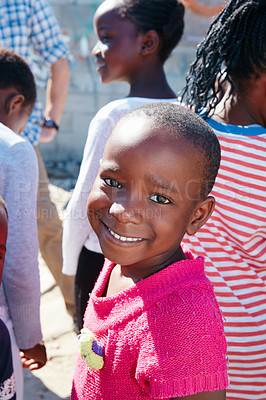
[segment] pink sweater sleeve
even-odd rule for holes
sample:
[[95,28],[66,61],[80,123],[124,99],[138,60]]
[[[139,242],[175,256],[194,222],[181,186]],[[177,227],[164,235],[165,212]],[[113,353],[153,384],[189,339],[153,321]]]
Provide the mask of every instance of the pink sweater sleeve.
[[183,289],[177,294],[171,296],[157,303],[143,317],[147,318],[147,331],[143,335],[143,339],[139,356],[136,377],[141,386],[150,392],[154,399],[178,397],[194,394],[203,391],[212,391],[226,388],[228,384],[226,353],[226,343],[223,330],[223,324],[220,312],[212,291],[198,289]]

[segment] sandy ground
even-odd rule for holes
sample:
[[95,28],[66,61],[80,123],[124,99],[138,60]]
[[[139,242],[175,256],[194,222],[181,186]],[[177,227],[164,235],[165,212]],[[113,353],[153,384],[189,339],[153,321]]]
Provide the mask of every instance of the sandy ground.
[[[77,352],[77,336],[74,331],[72,319],[66,311],[61,293],[43,259],[40,257],[39,263],[41,282],[41,320],[44,339],[46,344],[48,360],[47,364],[40,370],[33,372],[24,369],[24,400],[32,400],[41,399],[48,400],[69,399]],[[51,195],[57,206],[60,216],[63,217],[63,208],[67,202],[70,196],[70,192],[64,190],[54,185],[50,185]]]

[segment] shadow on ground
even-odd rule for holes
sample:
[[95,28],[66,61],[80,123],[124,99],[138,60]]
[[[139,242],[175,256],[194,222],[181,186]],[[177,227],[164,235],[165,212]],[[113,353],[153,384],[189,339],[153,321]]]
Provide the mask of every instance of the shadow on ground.
[[[48,360],[45,366],[39,370],[31,372],[27,369],[24,370],[24,400],[39,400],[37,399],[51,400],[70,399],[71,389],[78,349],[77,342],[77,336],[74,330],[73,320],[67,312],[65,306],[62,294],[54,279],[42,258],[39,255],[39,265],[41,285],[41,309],[40,309],[43,337],[46,347]],[[63,189],[58,186],[50,185],[51,195],[58,209],[59,215],[63,220],[64,212],[64,207],[70,196],[70,192]]]
[[60,291],[47,267],[40,257],[39,262],[41,281],[41,289],[42,293],[41,300],[41,320],[44,340],[46,347],[48,360],[45,366],[39,370],[31,372],[27,369],[24,370],[24,400],[34,400],[39,399],[50,400],[69,399],[77,354],[77,336],[74,330],[74,326],[73,321],[66,311],[64,301]]
[[55,400],[70,399],[70,397],[61,397],[56,394],[52,392],[45,386],[41,380],[32,374],[29,370],[25,370],[24,373],[24,386],[26,395],[24,396],[26,400],[32,399]]

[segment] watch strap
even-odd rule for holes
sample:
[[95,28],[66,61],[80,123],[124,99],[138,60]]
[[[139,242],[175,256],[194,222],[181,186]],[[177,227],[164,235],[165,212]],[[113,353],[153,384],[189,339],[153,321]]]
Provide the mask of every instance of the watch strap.
[[59,130],[59,125],[52,119],[48,117],[44,117],[42,121],[41,126],[47,127],[50,128],[56,128],[54,129]]

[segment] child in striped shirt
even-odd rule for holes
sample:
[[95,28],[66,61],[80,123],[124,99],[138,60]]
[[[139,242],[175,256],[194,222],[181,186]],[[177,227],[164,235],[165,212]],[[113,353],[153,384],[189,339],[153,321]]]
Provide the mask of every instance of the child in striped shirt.
[[253,400],[266,399],[265,370],[266,366],[266,178],[266,0],[231,0],[211,25],[206,37],[198,48],[197,56],[187,77],[187,81],[182,100],[197,112],[201,114],[215,131],[221,146],[221,164],[212,193],[216,200],[216,207],[211,217],[201,230],[194,236],[186,237],[185,242],[195,254],[204,256],[206,260],[206,273],[214,285],[215,293],[225,319],[225,330],[228,346],[230,386],[227,390],[227,400],[248,399]]

